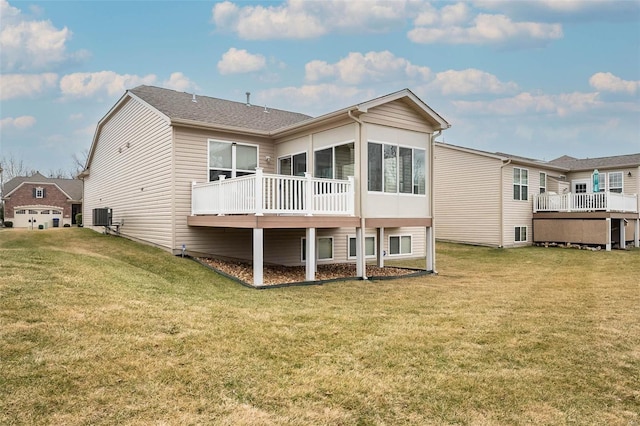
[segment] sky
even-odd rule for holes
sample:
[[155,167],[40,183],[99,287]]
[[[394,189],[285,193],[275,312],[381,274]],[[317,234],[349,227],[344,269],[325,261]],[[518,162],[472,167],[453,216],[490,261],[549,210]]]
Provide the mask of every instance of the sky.
[[453,125],[438,140],[471,148],[548,160],[564,155],[587,158],[640,153],[640,1],[569,0],[436,2],[407,0],[381,1],[309,1],[261,2],[239,1],[0,1],[0,156],[22,160],[30,170],[74,170],[73,155],[80,156],[90,148],[97,123],[128,89],[144,84],[242,102],[251,91],[251,103],[317,116],[407,88]]

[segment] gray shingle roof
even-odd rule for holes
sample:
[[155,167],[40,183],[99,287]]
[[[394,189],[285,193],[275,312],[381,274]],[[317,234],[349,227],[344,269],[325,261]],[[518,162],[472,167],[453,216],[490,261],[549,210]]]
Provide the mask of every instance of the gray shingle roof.
[[167,116],[171,119],[191,120],[212,125],[228,126],[250,130],[268,132],[307,120],[313,117],[298,113],[269,108],[262,106],[252,105],[248,107],[246,103],[226,100],[204,96],[196,95],[196,102],[193,102],[193,94],[156,87],[143,85],[130,90],[133,94],[146,102]]
[[640,153],[634,154],[615,156],[594,158],[578,159],[566,155],[553,160],[549,161],[550,164],[567,168],[571,170],[589,170],[599,168],[606,168],[628,166],[636,167],[640,165]]
[[30,176],[21,176],[13,178],[4,184],[3,195],[9,194],[10,192],[14,190],[23,183],[42,183],[55,184],[66,193],[70,196],[72,200],[77,201],[81,200],[83,196],[83,181],[76,179],[60,179],[48,178],[37,172]]

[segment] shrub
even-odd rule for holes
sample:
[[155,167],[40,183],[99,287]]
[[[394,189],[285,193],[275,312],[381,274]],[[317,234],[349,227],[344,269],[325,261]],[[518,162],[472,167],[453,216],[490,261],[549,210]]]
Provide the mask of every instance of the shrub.
[[65,227],[69,227],[72,226],[68,223],[66,223],[62,226]]
[[38,229],[44,229],[44,225],[40,224],[39,226],[38,224]]
[[82,226],[82,213],[77,213],[75,216],[77,226]]
[[5,227],[8,228],[12,228],[13,226],[13,222],[11,221],[5,221],[4,224]]

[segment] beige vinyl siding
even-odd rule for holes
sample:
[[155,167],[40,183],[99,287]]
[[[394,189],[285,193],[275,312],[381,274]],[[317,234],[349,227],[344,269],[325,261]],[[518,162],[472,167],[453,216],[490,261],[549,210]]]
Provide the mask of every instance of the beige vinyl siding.
[[[193,180],[200,183],[208,181],[208,140],[213,139],[258,145],[259,165],[267,173],[275,173],[276,161],[274,145],[270,140],[262,138],[228,134],[219,132],[192,129],[180,127],[175,127],[174,131],[175,139],[174,143],[175,157],[175,251],[180,251],[183,243],[189,251],[222,254],[223,249],[227,251],[229,240],[216,238],[217,233],[202,227],[188,227],[187,218],[191,213],[191,188]],[[228,248],[235,253],[240,248]],[[267,164],[266,157],[271,156],[271,161]],[[253,241],[249,232],[249,242]],[[249,254],[252,248],[249,244]],[[234,245],[237,241],[231,241]]]
[[[544,170],[528,165],[515,164],[513,163],[503,167],[503,207],[504,227],[503,229],[504,247],[510,247],[530,244],[532,241],[533,231],[532,227],[533,209],[533,201],[534,195],[539,193],[540,178],[539,173]],[[513,179],[514,167],[528,170],[528,200],[514,200]],[[515,242],[515,227],[522,227],[527,226],[527,242]]]
[[100,131],[90,168],[90,174],[84,181],[84,192],[83,218],[86,226],[92,226],[92,209],[97,208],[108,207],[113,209],[113,222],[125,221],[120,231],[123,235],[151,243],[167,249],[172,247],[172,198],[171,193],[172,183],[171,128],[164,118],[144,105],[133,99],[129,99],[107,119]]
[[[638,174],[639,168],[612,168],[608,169],[604,168],[598,170],[600,174],[608,174],[612,172],[622,172],[623,180],[623,193],[628,194],[638,194]],[[586,171],[572,172],[567,175],[567,179],[570,181],[577,180],[589,180],[591,185],[593,170]],[[627,175],[631,172],[631,176]]]
[[[501,160],[452,147],[436,144],[434,149],[435,221],[436,239],[492,246],[500,246],[500,186]],[[513,182],[509,177],[509,183]]]
[[367,122],[392,127],[397,127],[405,129],[428,133],[433,133],[433,129],[417,111],[401,100],[397,100],[373,108],[364,115],[363,120]]

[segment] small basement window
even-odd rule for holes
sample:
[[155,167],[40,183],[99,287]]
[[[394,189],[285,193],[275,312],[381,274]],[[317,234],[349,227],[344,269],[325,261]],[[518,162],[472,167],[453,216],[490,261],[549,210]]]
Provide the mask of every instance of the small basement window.
[[515,237],[514,241],[517,242],[526,242],[527,240],[527,227],[525,226],[518,226],[516,227],[515,228]]
[[[316,259],[319,260],[333,260],[333,237],[318,237],[316,240],[316,250],[317,254]],[[302,238],[301,257],[302,261],[306,261],[306,238]]]
[[[376,240],[375,236],[365,236],[365,257],[376,257]],[[349,250],[348,257],[351,258],[356,258],[356,254],[357,250],[356,243],[357,240],[355,236],[348,236],[348,246]]]
[[406,255],[412,253],[412,237],[409,235],[398,235],[394,236],[389,236],[389,255]]

